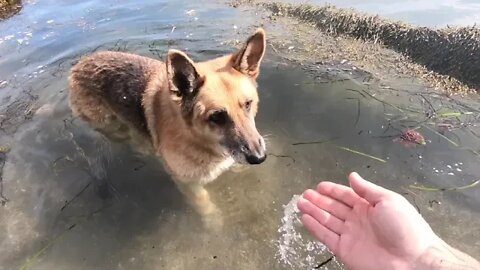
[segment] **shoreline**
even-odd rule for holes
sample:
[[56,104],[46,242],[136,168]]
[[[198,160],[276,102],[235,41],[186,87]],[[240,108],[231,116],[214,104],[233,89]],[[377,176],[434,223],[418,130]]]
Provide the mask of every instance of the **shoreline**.
[[329,5],[321,6],[315,6],[307,4],[294,4],[275,2],[266,2],[250,0],[231,1],[230,6],[237,7],[244,5],[257,6],[265,9],[271,13],[270,18],[290,18],[314,27],[322,33],[335,38],[340,37],[352,39],[356,42],[362,42],[380,46],[400,54],[417,67],[408,64],[408,69],[412,69],[417,76],[426,78],[434,85],[438,85],[445,89],[447,93],[465,93],[474,92],[479,93],[480,89],[480,28],[474,27],[468,27],[433,29],[426,27],[415,27],[406,23],[385,19],[378,15],[374,16],[350,9],[344,9]]

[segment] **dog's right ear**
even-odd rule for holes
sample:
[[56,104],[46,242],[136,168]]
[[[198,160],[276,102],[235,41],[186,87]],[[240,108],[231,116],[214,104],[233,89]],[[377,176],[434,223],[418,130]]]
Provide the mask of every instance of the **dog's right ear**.
[[233,55],[232,59],[233,67],[242,73],[255,79],[259,76],[260,66],[262,60],[265,53],[266,45],[266,34],[263,29],[259,28],[253,35],[248,38],[245,44],[238,52]]
[[180,51],[172,49],[168,51],[166,62],[166,66],[168,82],[169,89],[172,95],[172,99],[176,101],[182,101],[190,100],[195,97],[199,89],[202,85],[204,80],[200,76],[197,71],[193,62],[186,54]]

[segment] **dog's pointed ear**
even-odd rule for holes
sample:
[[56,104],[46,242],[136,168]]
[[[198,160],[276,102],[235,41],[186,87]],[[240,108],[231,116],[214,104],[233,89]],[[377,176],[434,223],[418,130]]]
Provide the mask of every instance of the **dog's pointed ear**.
[[194,97],[203,83],[203,80],[198,73],[193,61],[184,53],[180,51],[172,49],[168,51],[166,62],[168,83],[169,89],[172,95],[172,99],[177,100],[182,100],[188,98]]
[[266,47],[266,34],[263,29],[259,28],[253,35],[249,37],[244,45],[238,52],[233,55],[232,60],[232,64],[234,68],[244,74],[249,76],[253,78],[257,78],[259,74],[260,65],[264,55]]

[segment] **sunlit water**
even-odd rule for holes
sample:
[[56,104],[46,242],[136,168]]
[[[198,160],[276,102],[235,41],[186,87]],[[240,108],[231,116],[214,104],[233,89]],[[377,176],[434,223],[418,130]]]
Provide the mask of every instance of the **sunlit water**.
[[329,4],[344,8],[351,8],[374,15],[378,14],[384,17],[394,20],[398,20],[410,23],[419,26],[437,27],[456,26],[472,26],[480,22],[480,2],[475,0],[429,0],[417,1],[413,0],[403,1],[389,1],[369,0],[365,1],[345,0],[299,0],[301,1],[279,0],[288,2],[316,4],[320,5]]
[[[290,63],[286,65],[271,51],[267,55],[259,81],[261,105],[257,126],[267,137],[269,156],[265,163],[238,174],[227,173],[208,187],[224,218],[224,227],[218,234],[204,231],[199,218],[190,208],[154,158],[142,158],[126,146],[110,143],[71,116],[67,103],[67,75],[70,67],[80,56],[95,50],[113,49],[133,52],[161,59],[169,47],[186,50],[196,61],[218,56],[233,51],[226,41],[243,40],[259,23],[259,19],[216,2],[192,3],[188,1],[86,1],[76,4],[65,1],[38,1],[24,6],[20,14],[0,23],[0,75],[2,121],[1,146],[11,146],[3,171],[3,193],[8,200],[0,209],[0,269],[159,269],[311,269],[330,257],[326,248],[308,236],[299,225],[295,201],[300,193],[324,178],[344,184],[346,175],[353,169],[376,182],[405,194],[446,240],[478,257],[480,233],[474,225],[480,220],[480,193],[476,188],[442,193],[411,190],[408,185],[418,183],[435,187],[446,187],[467,185],[480,177],[479,160],[470,150],[478,150],[479,139],[466,129],[444,133],[456,146],[428,128],[420,128],[427,140],[427,146],[408,147],[395,141],[401,129],[423,119],[413,119],[367,95],[375,93],[375,89],[363,83],[362,79],[344,79],[337,72],[326,80],[319,81],[306,74],[305,69]],[[385,90],[377,97],[394,99],[407,107],[420,103],[418,97],[395,96],[395,92]],[[350,152],[344,148],[352,149],[384,160],[384,162]],[[342,269],[334,259],[322,269]],[[474,109],[479,109],[478,102],[472,102]]]

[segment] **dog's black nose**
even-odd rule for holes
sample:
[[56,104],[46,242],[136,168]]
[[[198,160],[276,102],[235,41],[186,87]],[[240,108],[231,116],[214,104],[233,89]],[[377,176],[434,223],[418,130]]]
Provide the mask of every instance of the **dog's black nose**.
[[248,163],[253,165],[257,164],[261,164],[262,163],[266,160],[267,156],[266,154],[262,153],[261,155],[257,155],[253,154],[249,155],[246,155],[246,159]]

